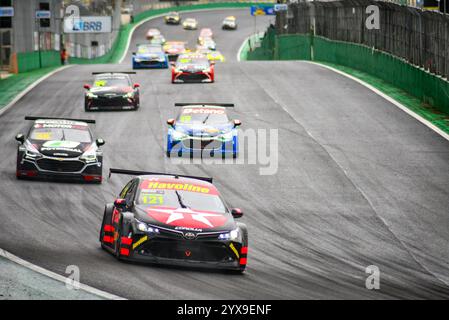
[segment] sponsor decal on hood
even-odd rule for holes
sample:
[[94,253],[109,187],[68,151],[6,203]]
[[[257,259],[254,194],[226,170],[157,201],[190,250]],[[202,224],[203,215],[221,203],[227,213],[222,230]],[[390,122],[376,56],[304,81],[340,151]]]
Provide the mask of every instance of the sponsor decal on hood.
[[189,208],[181,208],[159,207],[146,208],[147,215],[159,222],[169,226],[181,228],[206,229],[217,228],[225,225],[228,220],[228,218],[223,214],[215,212],[193,210]]
[[51,141],[47,141],[40,146],[39,150],[42,154],[47,156],[66,157],[77,157],[83,154],[85,147],[86,146],[78,142],[70,141],[64,141],[55,140]]

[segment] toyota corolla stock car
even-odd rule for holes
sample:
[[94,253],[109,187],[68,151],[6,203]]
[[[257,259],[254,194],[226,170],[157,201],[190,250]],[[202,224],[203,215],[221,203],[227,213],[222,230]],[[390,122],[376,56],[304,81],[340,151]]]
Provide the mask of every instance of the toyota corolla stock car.
[[73,119],[62,119],[47,117],[38,117],[26,116],[25,120],[35,120],[27,135],[23,134],[17,134],[16,139],[19,143],[17,155],[17,166],[16,175],[18,179],[22,179],[26,178],[30,179],[35,178],[43,179],[72,180],[96,183],[101,183],[102,179],[102,164],[103,154],[100,148],[104,143],[103,139],[93,140],[91,132],[87,123],[95,123],[95,120]]
[[239,273],[243,272],[247,266],[248,236],[246,225],[235,221],[243,215],[241,209],[230,209],[224,201],[210,178],[186,176],[173,174],[144,172],[119,169],[110,169],[110,173],[136,175],[124,187],[115,201],[105,206],[100,233],[100,241],[102,248],[113,254],[119,259],[163,264],[213,268],[233,270]]
[[214,69],[215,62],[208,60],[207,56],[201,54],[191,53],[187,53],[179,56],[176,62],[172,62],[172,83],[196,82],[201,83],[210,83],[214,82],[215,78]]
[[137,110],[140,105],[140,93],[139,89],[140,85],[131,81],[129,74],[135,74],[135,72],[94,72],[95,77],[92,85],[88,84],[84,84],[85,92],[85,100],[84,105],[85,111],[112,110]]
[[168,119],[167,123],[169,127],[167,135],[167,148],[166,152],[168,157],[174,156],[193,155],[210,156],[221,155],[223,158],[230,154],[235,159],[239,153],[237,127],[241,125],[241,121],[236,119],[231,121],[227,115],[226,108],[235,106],[233,104],[219,103],[176,103],[175,106],[181,107],[180,111],[175,119]]

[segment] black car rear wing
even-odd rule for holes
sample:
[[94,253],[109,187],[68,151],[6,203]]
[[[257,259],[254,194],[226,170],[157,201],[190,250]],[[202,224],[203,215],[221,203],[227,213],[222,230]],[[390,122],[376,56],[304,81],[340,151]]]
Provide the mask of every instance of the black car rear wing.
[[234,107],[234,104],[230,103],[210,103],[198,102],[196,103],[175,103],[174,105],[175,107],[192,106],[210,106],[229,107]]
[[120,74],[118,73],[125,74],[136,74],[136,72],[134,71],[106,71],[102,72],[92,72],[92,75],[105,74]]
[[35,116],[25,116],[25,120],[62,120],[73,121],[77,121],[82,122],[95,124],[96,122],[95,120],[91,119],[83,119],[65,118],[51,117],[47,117],[41,116],[43,117]]
[[110,168],[109,173],[109,177],[110,177],[112,173],[118,174],[137,175],[135,176],[142,175],[156,175],[173,176],[176,178],[182,177],[185,178],[189,178],[193,179],[202,180],[211,183],[213,182],[213,178],[209,177],[205,177],[193,176],[176,174],[164,173],[153,172],[141,171],[130,170],[122,169],[118,169]]

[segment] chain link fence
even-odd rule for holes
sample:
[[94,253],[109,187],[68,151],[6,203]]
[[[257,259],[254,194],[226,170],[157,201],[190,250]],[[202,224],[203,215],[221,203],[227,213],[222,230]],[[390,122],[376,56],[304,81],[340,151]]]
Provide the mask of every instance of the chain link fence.
[[[296,33],[303,34],[313,32],[317,35],[334,40],[356,43],[387,52],[404,59],[433,73],[442,76],[447,79],[449,75],[449,15],[437,12],[423,11],[417,8],[399,5],[391,2],[360,0],[348,0],[344,1],[321,2],[315,1],[290,4],[286,28],[278,31],[282,33]],[[367,19],[374,13],[366,9],[372,5],[379,7],[380,29],[368,29],[366,25]]]

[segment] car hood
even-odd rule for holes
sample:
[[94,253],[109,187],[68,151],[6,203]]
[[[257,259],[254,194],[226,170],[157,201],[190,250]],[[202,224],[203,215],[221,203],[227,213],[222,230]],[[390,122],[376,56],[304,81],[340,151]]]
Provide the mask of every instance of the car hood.
[[219,213],[211,211],[197,210],[193,210],[189,208],[179,208],[159,206],[152,206],[138,205],[136,208],[137,214],[136,218],[140,221],[156,226],[172,230],[203,232],[226,231],[232,230],[236,228],[235,222],[230,214]]
[[46,156],[52,157],[65,158],[72,158],[81,156],[93,143],[81,143],[73,141],[61,140],[52,140],[50,141],[46,141],[42,143],[37,142],[32,140],[32,143],[40,153]]
[[181,53],[185,51],[185,49],[181,48],[168,48],[164,51],[166,51],[166,53],[171,54],[177,54]]
[[133,88],[129,86],[124,87],[110,86],[105,86],[103,87],[94,87],[90,89],[90,93],[97,95],[122,95],[133,91]]
[[210,66],[200,65],[190,64],[192,65],[184,65],[176,66],[176,70],[177,69],[183,72],[193,73],[202,71],[210,68]]
[[191,124],[187,125],[181,124],[177,124],[174,128],[176,131],[184,133],[190,136],[201,137],[214,137],[221,134],[228,132],[233,128],[233,123],[218,124],[210,125],[206,124]]

